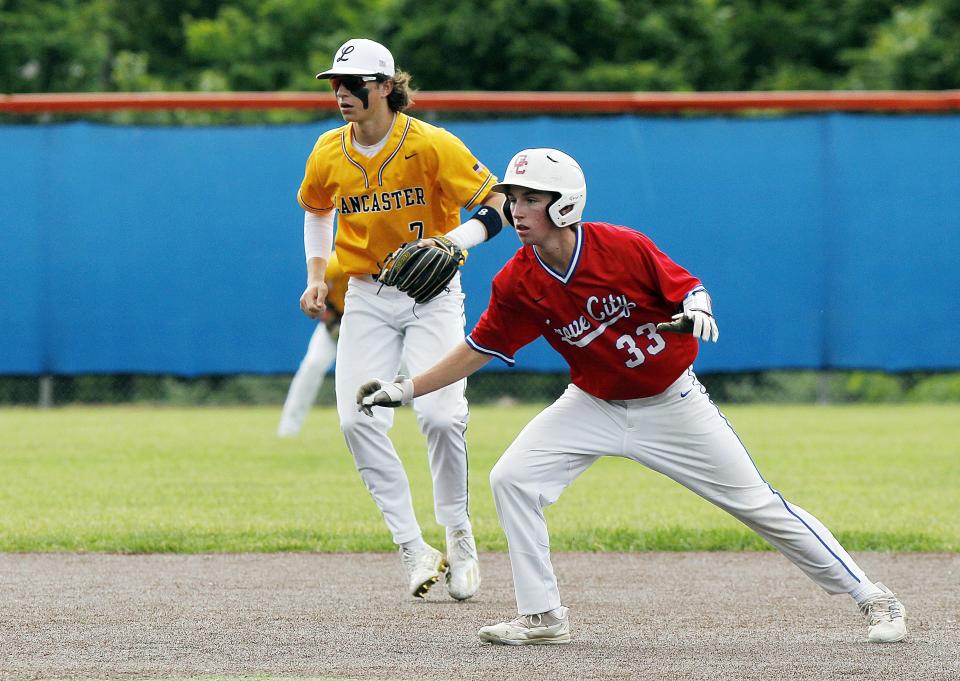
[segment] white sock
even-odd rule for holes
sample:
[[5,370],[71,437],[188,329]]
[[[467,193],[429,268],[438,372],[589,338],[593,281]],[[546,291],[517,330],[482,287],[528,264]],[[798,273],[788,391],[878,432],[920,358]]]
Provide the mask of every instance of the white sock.
[[856,588],[849,592],[850,596],[856,601],[858,605],[862,605],[866,601],[873,597],[885,593],[874,584],[874,583],[864,579]]
[[400,545],[403,550],[413,553],[417,553],[421,552],[427,548],[427,544],[420,535],[416,539],[401,543]]

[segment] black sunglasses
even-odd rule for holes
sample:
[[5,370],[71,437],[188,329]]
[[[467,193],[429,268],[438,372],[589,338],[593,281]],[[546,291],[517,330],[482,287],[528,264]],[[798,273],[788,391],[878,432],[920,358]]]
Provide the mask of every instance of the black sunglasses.
[[379,81],[381,79],[376,76],[365,76],[345,75],[330,78],[331,87],[336,94],[342,84],[349,91],[353,91],[365,88],[367,82]]

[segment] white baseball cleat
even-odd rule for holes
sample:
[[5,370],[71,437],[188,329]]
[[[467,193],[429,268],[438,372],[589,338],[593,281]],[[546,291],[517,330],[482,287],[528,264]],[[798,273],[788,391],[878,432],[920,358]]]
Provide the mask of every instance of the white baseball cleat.
[[450,596],[457,600],[467,600],[477,593],[481,582],[477,550],[474,538],[469,530],[458,530],[452,532],[448,530],[446,537],[449,568],[446,577],[447,588]]
[[878,643],[898,642],[904,638],[906,633],[905,608],[893,592],[879,582],[874,584],[885,593],[871,598],[859,606],[861,612],[868,621],[868,641]]
[[440,576],[447,568],[447,562],[442,553],[427,544],[425,549],[418,552],[409,551],[401,547],[400,552],[401,559],[407,571],[409,582],[409,593],[415,597],[422,598],[438,580]]
[[512,645],[553,644],[565,644],[570,642],[568,611],[566,607],[561,606],[559,616],[553,615],[549,612],[531,615],[522,615],[511,621],[483,627],[479,630],[478,634],[481,641],[497,644]]

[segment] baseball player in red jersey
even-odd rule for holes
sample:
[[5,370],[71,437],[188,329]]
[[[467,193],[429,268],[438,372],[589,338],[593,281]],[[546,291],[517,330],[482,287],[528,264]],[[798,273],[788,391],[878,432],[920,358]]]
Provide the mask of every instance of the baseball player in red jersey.
[[[553,149],[527,149],[514,156],[496,191],[507,194],[506,214],[524,245],[494,278],[490,305],[464,343],[423,374],[396,382],[376,380],[363,385],[357,395],[359,409],[370,412],[373,406],[393,407],[467,376],[496,356],[511,365],[516,350],[542,335],[570,364],[572,383],[561,397],[527,425],[493,468],[490,480],[500,522],[507,536],[519,617],[480,629],[479,637],[486,642],[514,645],[569,642],[568,608],[563,607],[550,558],[548,533],[542,509],[558,500],[561,492],[602,455],[628,457],[673,479],[728,512],[765,538],[828,593],[850,593],[867,619],[869,641],[896,642],[905,636],[905,611],[898,598],[881,584],[871,582],[829,531],[811,514],[787,502],[761,475],[734,431],[691,368],[700,341],[716,341],[719,335],[709,296],[700,281],[660,251],[650,239],[635,230],[602,222],[581,222],[587,187],[579,165],[570,156]],[[693,334],[673,331],[688,326]]]

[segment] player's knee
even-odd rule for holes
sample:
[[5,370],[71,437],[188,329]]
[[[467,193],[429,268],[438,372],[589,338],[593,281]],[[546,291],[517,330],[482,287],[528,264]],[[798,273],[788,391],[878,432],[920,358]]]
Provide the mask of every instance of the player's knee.
[[340,428],[345,438],[350,441],[351,437],[356,436],[376,428],[374,420],[354,410],[355,411],[348,411],[340,414]]
[[740,490],[729,494],[722,500],[714,501],[723,509],[737,517],[746,518],[754,520],[758,519],[780,509],[782,505],[781,501],[771,490],[768,486],[764,485],[758,487]]
[[428,437],[432,435],[442,436],[451,434],[461,438],[466,430],[466,420],[461,414],[457,414],[447,411],[434,410],[432,411],[418,414],[418,422],[422,433]]
[[489,477],[490,483],[494,496],[500,495],[509,490],[518,488],[522,481],[524,469],[514,463],[516,462],[505,454],[495,465],[491,471]]
[[503,465],[503,458],[491,469],[489,476],[489,481],[492,492],[496,496],[509,482],[509,474],[508,467]]
[[355,419],[349,418],[341,418],[340,423],[340,428],[344,437],[349,439],[352,434],[356,433],[359,428],[359,424]]

